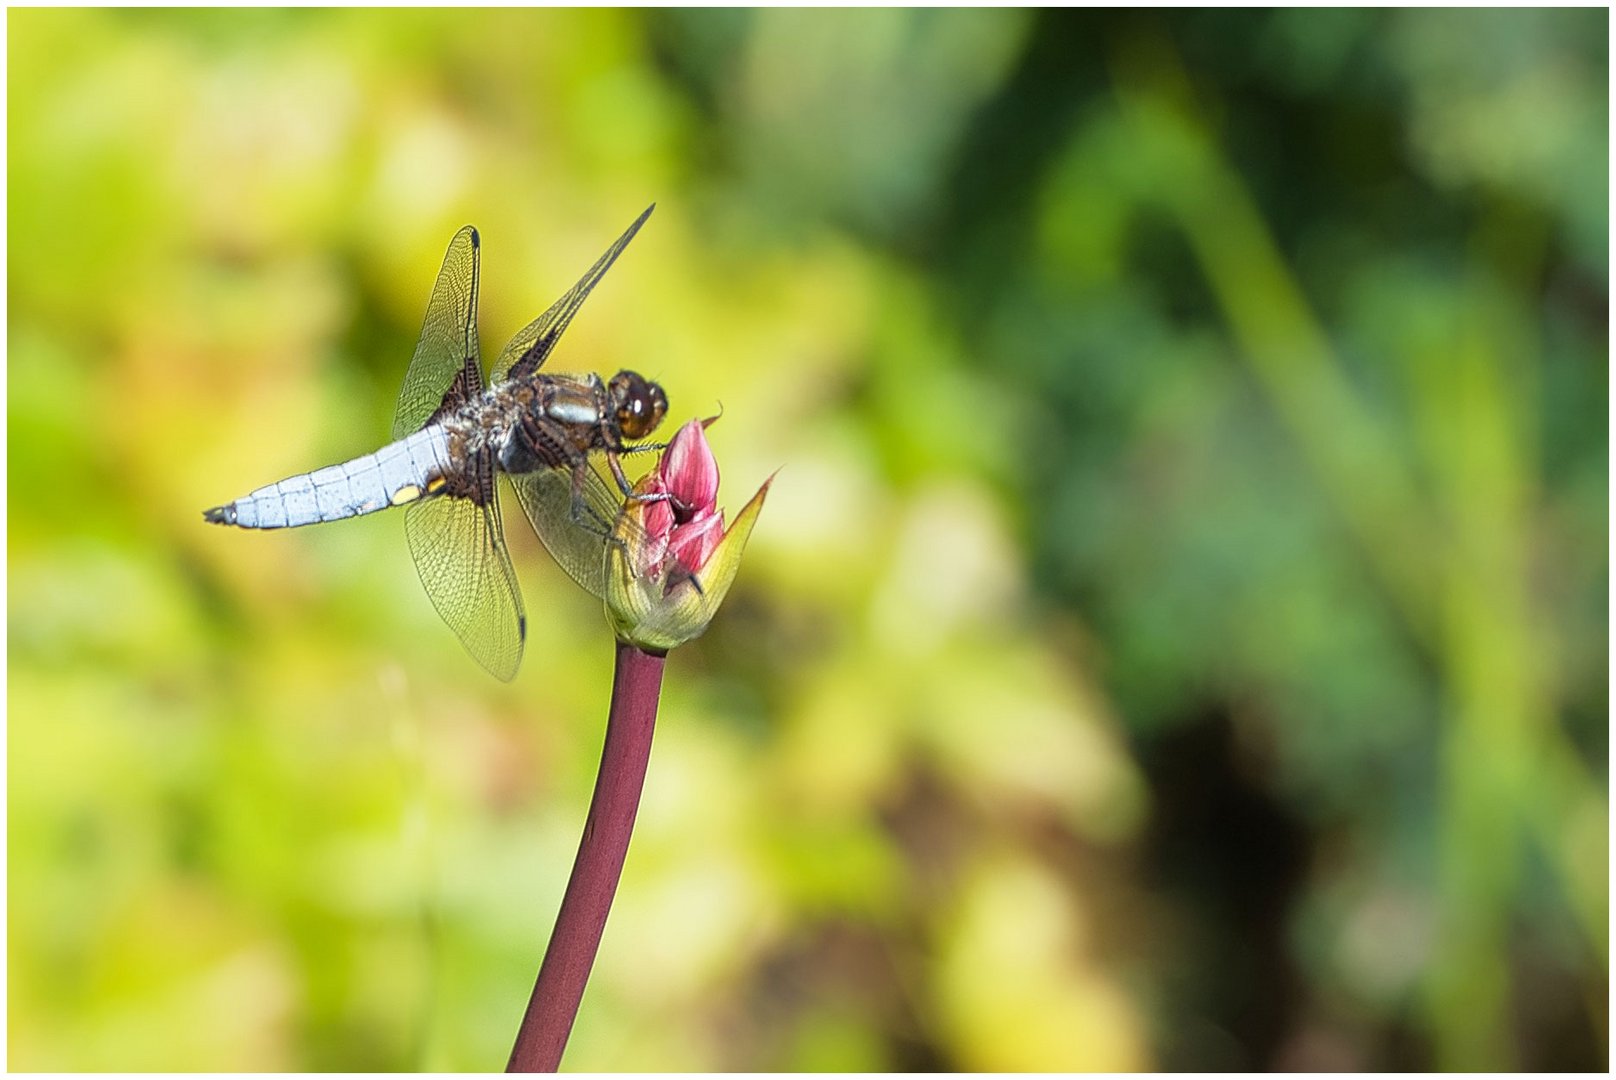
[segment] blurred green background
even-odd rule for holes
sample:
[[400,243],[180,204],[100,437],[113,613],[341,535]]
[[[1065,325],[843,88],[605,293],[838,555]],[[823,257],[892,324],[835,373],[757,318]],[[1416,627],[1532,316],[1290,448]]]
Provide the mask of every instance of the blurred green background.
[[485,354],[556,299],[649,201],[659,210],[583,310],[552,362],[561,371],[636,367],[667,385],[676,422],[724,408],[713,434],[731,512],[783,465],[729,602],[706,637],[673,654],[638,834],[565,1064],[572,1069],[1603,1069],[1608,1055],[1608,180],[1606,12],[163,12],[9,11],[8,1062],[13,1069],[494,1069],[508,1054],[571,863],[599,755],[613,652],[599,607],[553,568],[517,513],[506,515],[532,626],[523,673],[508,687],[482,673],[437,618],[417,580],[396,514],[258,535],[203,525],[202,508],[381,445],[443,247],[461,223],[482,228]]

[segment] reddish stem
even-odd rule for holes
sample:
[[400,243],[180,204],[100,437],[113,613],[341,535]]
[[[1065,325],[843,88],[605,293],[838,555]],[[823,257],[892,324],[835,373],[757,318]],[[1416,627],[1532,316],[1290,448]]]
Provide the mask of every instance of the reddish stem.
[[619,641],[609,717],[600,768],[581,842],[556,923],[506,1070],[510,1072],[557,1071],[599,945],[630,840],[648,762],[665,659]]

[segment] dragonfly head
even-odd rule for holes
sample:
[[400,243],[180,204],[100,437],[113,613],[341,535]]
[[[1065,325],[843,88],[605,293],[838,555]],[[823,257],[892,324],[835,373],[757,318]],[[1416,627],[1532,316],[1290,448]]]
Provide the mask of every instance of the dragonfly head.
[[666,396],[659,384],[646,380],[636,372],[624,370],[617,373],[608,383],[608,393],[613,414],[624,437],[633,440],[645,438],[657,428],[666,413],[668,405]]

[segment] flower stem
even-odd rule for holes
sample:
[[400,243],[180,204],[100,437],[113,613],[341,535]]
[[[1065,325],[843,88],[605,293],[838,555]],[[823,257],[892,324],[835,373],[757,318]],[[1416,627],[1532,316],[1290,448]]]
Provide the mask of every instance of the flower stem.
[[632,832],[649,758],[665,658],[619,641],[608,724],[599,772],[578,852],[554,929],[506,1069],[510,1072],[557,1071],[592,967],[615,892]]

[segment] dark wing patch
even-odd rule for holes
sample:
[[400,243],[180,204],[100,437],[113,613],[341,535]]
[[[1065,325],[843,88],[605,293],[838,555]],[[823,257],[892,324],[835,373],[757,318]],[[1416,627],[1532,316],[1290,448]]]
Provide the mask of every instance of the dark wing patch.
[[541,367],[591,291],[634,237],[656,207],[652,203],[572,288],[537,319],[522,330],[508,343],[495,364],[492,379],[496,382],[530,376]]
[[481,391],[482,383],[477,330],[477,304],[480,242],[476,229],[466,225],[452,238],[429,301],[420,337],[401,388],[392,431],[395,440],[420,429],[451,406],[448,395],[472,396]]
[[481,393],[481,381],[480,362],[475,355],[467,357],[461,370],[456,373],[449,386],[444,392],[439,406],[425,422],[423,426],[436,422],[446,415],[456,412],[462,404]]

